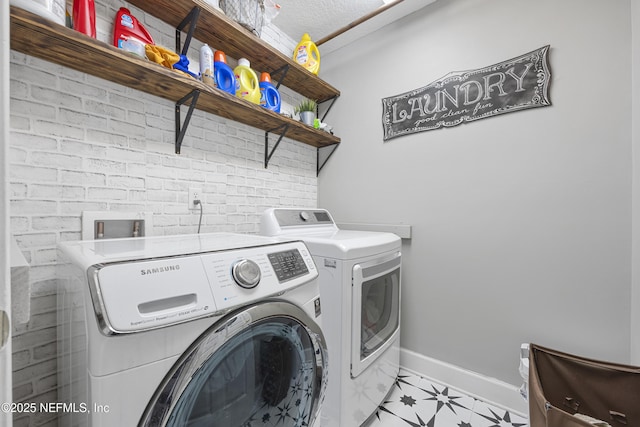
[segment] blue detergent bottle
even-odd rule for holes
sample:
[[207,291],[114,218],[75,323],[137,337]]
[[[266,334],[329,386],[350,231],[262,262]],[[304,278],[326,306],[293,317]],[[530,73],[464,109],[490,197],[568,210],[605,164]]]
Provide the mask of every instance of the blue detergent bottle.
[[272,84],[270,74],[266,72],[262,72],[261,74],[259,86],[260,90],[260,105],[264,107],[277,113],[281,112],[280,111],[281,105],[281,98],[279,93],[275,86]]
[[233,95],[236,93],[236,79],[233,71],[230,66],[227,65],[226,60],[226,55],[221,51],[219,50],[214,53],[214,85],[218,88]]

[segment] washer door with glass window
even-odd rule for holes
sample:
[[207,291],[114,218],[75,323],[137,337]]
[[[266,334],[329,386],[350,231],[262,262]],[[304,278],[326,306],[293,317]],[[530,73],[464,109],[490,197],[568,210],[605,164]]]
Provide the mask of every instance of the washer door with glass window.
[[253,305],[226,316],[207,330],[180,358],[158,388],[141,419],[140,426],[202,427],[236,427],[258,425],[276,425],[285,427],[310,426],[318,415],[327,379],[327,351],[323,335],[317,324],[299,306],[283,301],[272,301]]

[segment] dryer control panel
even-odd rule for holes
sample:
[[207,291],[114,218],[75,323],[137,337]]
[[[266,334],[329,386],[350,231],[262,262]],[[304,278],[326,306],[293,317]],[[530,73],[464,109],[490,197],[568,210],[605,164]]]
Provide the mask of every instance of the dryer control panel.
[[274,208],[264,210],[261,218],[260,231],[262,235],[271,236],[278,236],[291,232],[295,233],[302,229],[308,232],[314,231],[338,230],[338,228],[328,211],[323,209]]
[[287,291],[307,283],[317,278],[318,272],[306,245],[298,240],[259,246],[153,259],[95,265],[89,269],[89,284],[99,326],[106,335],[138,332],[222,313],[242,305],[246,305]]

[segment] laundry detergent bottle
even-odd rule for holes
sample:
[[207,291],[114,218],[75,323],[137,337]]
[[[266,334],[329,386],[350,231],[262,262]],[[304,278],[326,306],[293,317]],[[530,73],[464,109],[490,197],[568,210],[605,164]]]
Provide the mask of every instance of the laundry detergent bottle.
[[226,61],[226,56],[224,52],[218,49],[214,54],[214,86],[235,96],[236,91],[236,79],[233,71]]
[[73,25],[74,29],[91,37],[96,38],[96,16],[94,0],[73,0],[72,15]]
[[314,74],[318,74],[320,66],[320,53],[317,47],[310,37],[309,34],[305,33],[294,51],[293,58],[294,61],[301,65]]
[[114,46],[129,52],[134,53],[146,59],[145,48],[146,44],[154,45],[154,41],[151,35],[146,29],[131,13],[127,8],[121,7],[116,14],[114,25],[114,38],[113,42]]
[[262,72],[261,74],[259,86],[260,90],[260,104],[261,106],[277,113],[281,112],[280,111],[281,105],[281,98],[279,93],[276,87],[272,84],[270,74],[266,72]]
[[213,52],[211,48],[205,43],[200,50],[200,77],[201,81],[210,86],[215,86],[214,81],[214,61]]
[[240,58],[234,72],[236,79],[236,96],[240,98],[245,99],[255,104],[260,104],[260,90],[258,77],[255,72],[250,67],[250,62],[245,58]]

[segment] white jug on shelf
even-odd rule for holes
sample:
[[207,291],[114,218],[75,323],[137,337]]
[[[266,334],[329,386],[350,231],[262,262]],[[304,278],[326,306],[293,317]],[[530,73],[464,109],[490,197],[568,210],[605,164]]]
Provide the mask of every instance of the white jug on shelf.
[[65,25],[65,14],[66,0],[10,0],[10,4],[21,8],[51,20],[61,25]]

